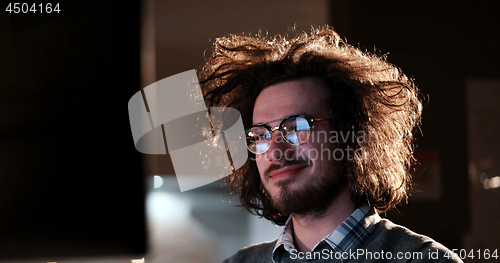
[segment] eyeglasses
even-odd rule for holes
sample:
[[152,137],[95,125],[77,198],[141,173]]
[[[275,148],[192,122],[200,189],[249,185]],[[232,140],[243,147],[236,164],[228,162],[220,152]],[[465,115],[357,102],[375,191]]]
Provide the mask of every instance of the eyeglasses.
[[[333,119],[312,118],[301,115],[292,116],[270,121],[251,127],[245,131],[247,148],[251,152],[255,154],[262,154],[267,151],[270,147],[272,139],[272,133],[276,130],[280,131],[285,141],[292,145],[300,145],[306,143],[309,137],[314,122],[331,120]],[[265,124],[281,120],[280,126],[272,128]]]

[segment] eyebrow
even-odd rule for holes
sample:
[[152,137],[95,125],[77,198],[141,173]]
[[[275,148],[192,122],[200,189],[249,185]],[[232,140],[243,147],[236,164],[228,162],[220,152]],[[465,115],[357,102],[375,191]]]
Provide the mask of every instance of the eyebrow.
[[266,124],[271,123],[276,121],[280,121],[285,119],[289,117],[291,116],[289,116],[287,117],[286,117],[278,119],[265,122],[256,124],[253,126],[257,126]]
[[298,112],[300,113],[295,114],[285,117],[269,121],[261,123],[254,124],[251,126],[258,126],[263,125],[277,121],[279,121],[283,120],[292,116],[302,115],[304,116],[308,116],[310,115],[302,112]]

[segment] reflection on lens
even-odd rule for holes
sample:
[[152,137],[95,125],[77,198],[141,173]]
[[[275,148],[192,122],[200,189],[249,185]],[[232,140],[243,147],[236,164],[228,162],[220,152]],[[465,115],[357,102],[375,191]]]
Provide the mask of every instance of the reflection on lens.
[[[310,135],[310,130],[311,126],[308,120],[304,117],[297,116],[299,117],[291,117],[285,120],[279,127],[283,137],[287,142],[293,145],[300,145],[306,143]],[[274,129],[272,129],[264,125],[253,127],[246,131],[246,138],[247,148],[253,153],[257,154],[261,154],[268,150],[270,146],[272,136],[271,133]]]
[[252,152],[258,154],[265,152],[269,147],[270,146],[269,141],[270,143],[271,136],[270,132],[264,127],[254,127],[246,131],[246,136],[247,148]]
[[262,153],[264,152],[269,148],[270,144],[268,143],[257,143],[255,149],[256,147],[256,152],[254,153]]
[[309,123],[305,118],[301,117],[298,117],[287,120],[283,125],[283,130],[284,136],[288,142],[294,145],[298,145],[302,144],[306,142],[309,136],[310,127]]

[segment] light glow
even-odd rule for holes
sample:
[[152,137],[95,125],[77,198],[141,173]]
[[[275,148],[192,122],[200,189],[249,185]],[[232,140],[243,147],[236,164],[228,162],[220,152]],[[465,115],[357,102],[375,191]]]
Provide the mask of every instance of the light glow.
[[155,175],[154,178],[154,187],[155,189],[157,188],[161,188],[159,187],[163,186],[163,184],[164,182],[162,177],[157,175]]
[[492,189],[500,187],[500,176],[497,176],[489,179],[485,179],[483,183],[483,187],[486,189]]

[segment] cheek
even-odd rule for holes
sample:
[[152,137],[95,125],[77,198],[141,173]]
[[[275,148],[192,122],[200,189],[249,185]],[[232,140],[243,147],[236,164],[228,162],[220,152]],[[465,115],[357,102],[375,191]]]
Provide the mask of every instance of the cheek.
[[303,154],[310,160],[318,165],[323,166],[330,163],[335,162],[334,156],[338,147],[340,147],[335,143],[312,142],[308,144],[307,143],[307,147],[303,147]]
[[263,155],[256,155],[255,158],[256,165],[258,169],[258,171],[262,178],[263,173],[264,173],[266,168],[265,165],[266,162],[265,161]]
[[322,149],[321,143],[316,143],[310,142],[302,147],[300,150],[301,155],[305,155],[308,159],[314,163],[315,163],[324,159],[320,156],[324,153],[324,146]]

